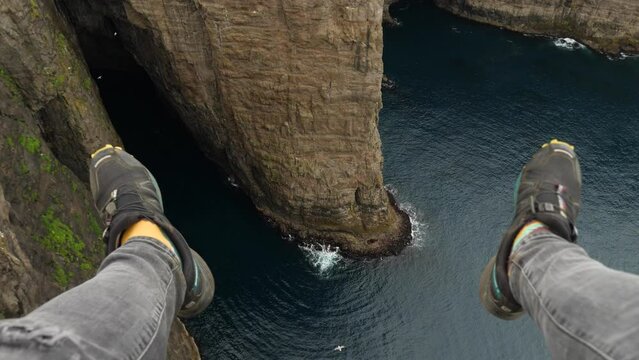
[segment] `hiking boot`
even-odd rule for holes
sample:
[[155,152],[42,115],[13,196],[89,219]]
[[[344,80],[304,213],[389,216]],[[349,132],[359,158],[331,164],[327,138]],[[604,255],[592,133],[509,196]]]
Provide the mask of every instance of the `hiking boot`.
[[515,319],[523,313],[521,305],[514,299],[509,285],[508,272],[508,263],[514,239],[524,226],[534,220],[541,222],[553,233],[571,242],[577,241],[577,230],[575,223],[580,207],[581,175],[580,166],[572,145],[553,139],[550,143],[544,144],[523,168],[515,185],[515,215],[511,225],[503,236],[496,256],[491,258],[481,275],[480,284],[480,299],[485,308],[492,314],[503,319]]
[[210,269],[201,257],[189,247],[183,236],[169,221],[164,214],[161,192],[155,179],[148,169],[130,154],[118,147],[108,145],[95,152],[92,156],[90,168],[90,185],[96,207],[107,225],[103,235],[108,255],[119,246],[122,233],[141,219],[146,219],[156,224],[173,245],[182,262],[182,270],[187,284],[185,297],[182,308],[178,312],[178,317],[189,318],[199,314],[211,303],[214,292],[214,280]]

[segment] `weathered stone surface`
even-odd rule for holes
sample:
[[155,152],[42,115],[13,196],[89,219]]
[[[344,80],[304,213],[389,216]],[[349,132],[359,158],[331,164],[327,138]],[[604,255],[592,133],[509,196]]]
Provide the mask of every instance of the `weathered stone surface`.
[[[63,291],[82,282],[93,275],[104,254],[103,242],[99,239],[102,230],[84,179],[88,177],[87,166],[88,154],[99,145],[108,142],[118,144],[119,140],[107,117],[93,81],[90,77],[75,41],[73,33],[50,1],[5,0],[0,3],[0,318],[21,316]],[[171,351],[173,359],[198,359],[199,355],[193,341],[181,324],[175,324]]]
[[[101,39],[114,33],[171,101],[203,149],[234,176],[262,213],[273,220],[283,232],[305,239],[328,241],[355,255],[375,255],[395,253],[404,246],[410,235],[408,217],[398,210],[383,187],[381,150],[377,124],[381,104],[383,0],[215,0],[179,0],[167,2],[128,0],[90,3],[91,10],[82,10],[82,0],[64,0],[72,21],[81,32],[93,32]],[[96,20],[96,14],[105,16]]]
[[55,155],[83,180],[88,180],[87,164],[88,154],[105,141],[116,143],[120,142],[103,107],[95,86],[78,48],[75,44],[75,35],[56,10],[51,1],[28,1],[8,0],[0,2],[0,69],[1,79],[10,90],[10,95],[37,114],[36,118]]
[[521,32],[574,38],[591,47],[605,53],[617,54],[621,52],[630,53],[639,53],[639,2],[631,0],[514,0],[434,0],[437,5],[463,17]]

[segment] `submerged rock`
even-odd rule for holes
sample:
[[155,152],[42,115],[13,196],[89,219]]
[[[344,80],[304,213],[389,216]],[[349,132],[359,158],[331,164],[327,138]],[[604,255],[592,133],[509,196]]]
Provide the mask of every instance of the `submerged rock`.
[[576,39],[594,49],[608,54],[631,53],[639,53],[639,1],[611,0],[592,1],[586,0],[525,0],[516,2],[499,0],[434,0],[437,5],[458,15],[482,22],[521,32],[571,38]]
[[[410,239],[408,217],[396,207],[383,186],[380,140],[377,125],[381,105],[383,0],[365,0],[238,1],[232,0],[155,2],[132,0],[88,3],[80,0],[63,0],[79,33],[92,34],[95,39],[117,38],[142,66],[176,109],[204,151],[224,167],[250,197],[258,209],[285,233],[291,233],[301,240],[320,239],[337,246],[347,254],[369,256],[397,253]],[[85,48],[85,53],[98,50]]]

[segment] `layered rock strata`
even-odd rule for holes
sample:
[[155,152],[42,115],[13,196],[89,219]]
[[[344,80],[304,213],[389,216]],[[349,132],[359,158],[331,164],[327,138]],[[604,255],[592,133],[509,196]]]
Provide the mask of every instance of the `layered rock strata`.
[[[88,178],[87,163],[90,152],[105,142],[120,143],[103,108],[96,88],[82,58],[72,30],[49,1],[6,0],[0,3],[0,318],[21,316],[63,291],[77,285],[93,275],[103,256],[104,248],[100,239],[102,226],[92,204],[91,196],[84,181]],[[180,323],[175,322],[170,350],[173,359],[198,359],[199,355],[193,341]]]
[[93,33],[95,38],[116,37],[145,69],[156,85],[172,103],[204,151],[232,174],[263,214],[274,221],[282,231],[303,239],[328,242],[353,255],[374,256],[398,252],[410,238],[409,218],[398,209],[383,186],[381,145],[377,125],[381,105],[383,0],[215,0],[179,0],[168,2],[129,0],[89,3],[79,0],[64,0],[67,10],[79,32]]
[[522,32],[562,37],[571,37],[599,51],[610,54],[629,53],[639,53],[639,2],[623,0],[519,0],[515,1],[505,0],[433,0],[437,5],[458,15],[482,22]]

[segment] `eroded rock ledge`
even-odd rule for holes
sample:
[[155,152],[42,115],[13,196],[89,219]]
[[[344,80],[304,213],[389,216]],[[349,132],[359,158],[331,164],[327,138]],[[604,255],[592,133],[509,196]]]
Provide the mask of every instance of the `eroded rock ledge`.
[[437,5],[458,15],[478,21],[507,28],[511,30],[528,33],[573,38],[601,52],[616,55],[620,53],[639,53],[639,2],[630,0],[603,0],[599,1],[581,0],[523,0],[519,1],[499,0],[433,0]]

